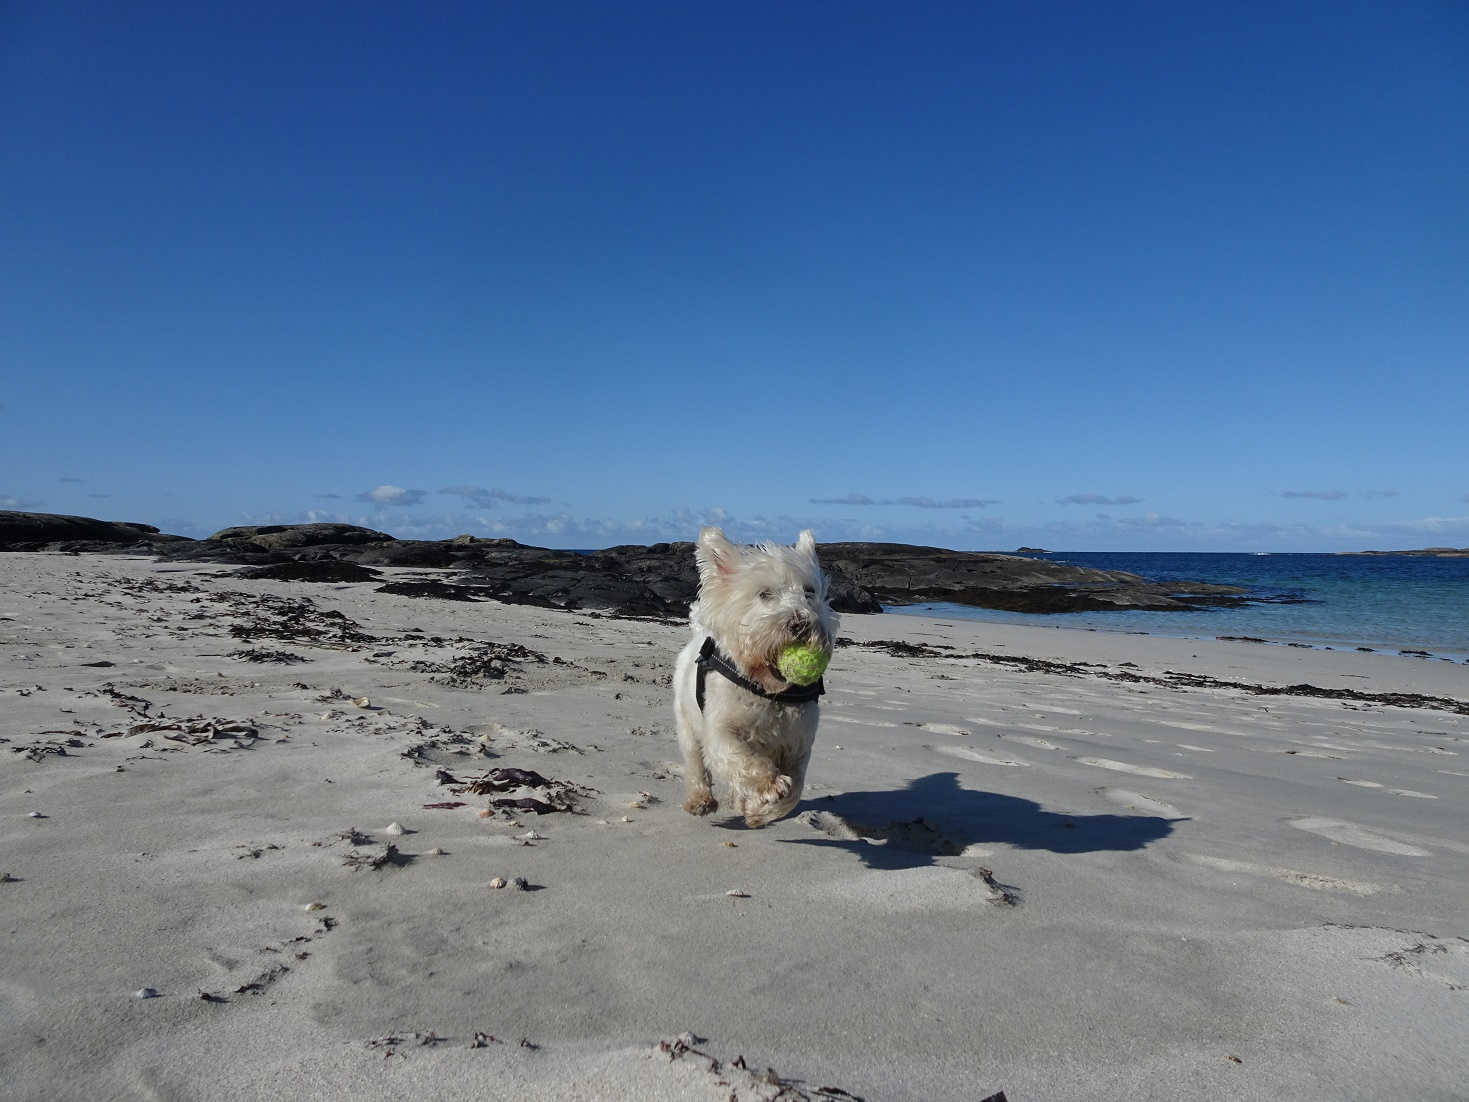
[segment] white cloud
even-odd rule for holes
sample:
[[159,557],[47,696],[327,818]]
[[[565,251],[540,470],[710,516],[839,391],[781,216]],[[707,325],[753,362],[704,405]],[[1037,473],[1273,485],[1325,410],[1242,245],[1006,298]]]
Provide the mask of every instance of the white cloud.
[[1071,505],[1096,505],[1111,506],[1128,505],[1140,503],[1143,499],[1128,495],[1113,497],[1098,494],[1086,493],[1079,493],[1056,499],[1056,504]]
[[824,504],[858,506],[904,506],[928,509],[953,509],[980,508],[999,503],[998,499],[962,498],[936,499],[924,496],[902,496],[895,498],[875,499],[866,495],[853,493],[842,497],[809,499],[811,504]]
[[382,484],[372,490],[357,495],[357,500],[382,505],[398,507],[412,506],[421,502],[427,495],[427,491],[416,489],[407,489],[389,484]]
[[463,497],[483,508],[491,508],[498,502],[526,505],[535,505],[548,504],[551,499],[547,497],[518,494],[496,488],[488,488],[466,485],[446,487],[440,490],[440,494]]

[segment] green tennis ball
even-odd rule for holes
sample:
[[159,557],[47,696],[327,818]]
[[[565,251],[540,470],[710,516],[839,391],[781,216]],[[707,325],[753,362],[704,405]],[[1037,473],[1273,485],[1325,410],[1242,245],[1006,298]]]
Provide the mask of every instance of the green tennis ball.
[[821,677],[829,662],[829,654],[824,648],[808,644],[795,644],[784,649],[780,654],[777,661],[777,669],[785,680],[794,684],[805,686],[813,683]]

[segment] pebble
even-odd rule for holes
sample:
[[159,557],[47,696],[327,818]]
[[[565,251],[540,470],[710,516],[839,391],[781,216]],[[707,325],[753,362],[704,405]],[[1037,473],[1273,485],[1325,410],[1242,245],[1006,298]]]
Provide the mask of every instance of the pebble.
[[43,818],[48,817],[38,811],[33,810],[27,813],[29,818]]
[[151,987],[142,987],[134,993],[134,998],[145,999],[151,999],[159,996],[159,992],[155,989]]
[[527,891],[530,887],[529,883],[526,878],[518,876],[512,879],[511,884],[514,889],[521,891]]
[[544,840],[546,836],[541,834],[533,828],[517,836],[517,838],[531,841],[540,840]]
[[492,889],[501,889],[507,886],[507,880],[503,877],[497,876],[490,880],[487,886]]
[[308,912],[312,912],[322,910],[326,908],[326,904],[319,902],[312,902],[304,905],[303,909]]
[[750,898],[750,894],[744,890],[736,888],[726,891],[726,896],[736,898]]
[[449,852],[439,847],[434,847],[427,851],[428,855],[433,856],[445,856]]
[[382,829],[381,833],[389,835],[398,836],[404,835],[408,831],[399,823],[395,820]]
[[364,696],[359,698],[354,699],[354,704],[359,708],[371,708],[371,702],[369,697]]

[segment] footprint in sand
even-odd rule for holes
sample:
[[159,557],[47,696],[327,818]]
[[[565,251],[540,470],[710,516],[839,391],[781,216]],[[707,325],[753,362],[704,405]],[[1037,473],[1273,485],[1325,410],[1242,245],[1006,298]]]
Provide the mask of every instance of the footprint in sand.
[[1370,882],[1354,881],[1289,869],[1203,855],[1185,854],[1186,859],[1194,863],[1226,872],[1278,879],[1299,886],[1321,891],[1340,891],[1362,896],[1374,895],[1387,890],[1395,891]]
[[899,724],[881,721],[867,720],[849,716],[827,714],[823,716],[823,720],[828,723],[833,722],[869,727],[889,729],[897,729]]
[[947,756],[982,764],[1013,767],[1023,767],[1031,764],[1024,761],[994,757],[964,746],[939,746],[925,745],[925,749]]
[[962,727],[955,725],[941,723],[927,722],[919,725],[924,729],[937,733],[960,737],[967,737],[971,735],[970,731]]
[[1135,791],[1121,788],[1105,787],[1096,790],[1098,794],[1110,801],[1123,807],[1137,810],[1149,815],[1170,819],[1183,819],[1187,817],[1176,806]]
[[1085,765],[1125,773],[1157,779],[1193,779],[1191,775],[1154,767],[1140,766],[1105,758],[1079,757],[1072,760]]
[[1350,785],[1365,788],[1382,790],[1390,794],[1402,797],[1425,799],[1437,799],[1438,797],[1434,795],[1413,790],[1394,788],[1389,788],[1380,783],[1372,781],[1337,777],[1340,782]]
[[1020,735],[1005,735],[1007,739],[1036,748],[1053,751],[1058,751],[1063,748],[1044,738]]
[[1367,850],[1405,856],[1422,857],[1431,856],[1430,852],[1374,832],[1352,823],[1324,817],[1306,817],[1288,821],[1295,828],[1316,834],[1335,842]]

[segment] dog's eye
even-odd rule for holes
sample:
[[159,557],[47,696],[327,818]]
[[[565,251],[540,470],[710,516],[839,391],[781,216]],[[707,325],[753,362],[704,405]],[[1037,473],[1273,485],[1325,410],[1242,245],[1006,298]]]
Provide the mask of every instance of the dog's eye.
[[806,596],[810,597],[815,595],[816,591],[814,587],[809,585],[803,588]]
[[773,595],[772,591],[767,589],[760,592],[759,596],[761,600],[768,601],[772,599]]

